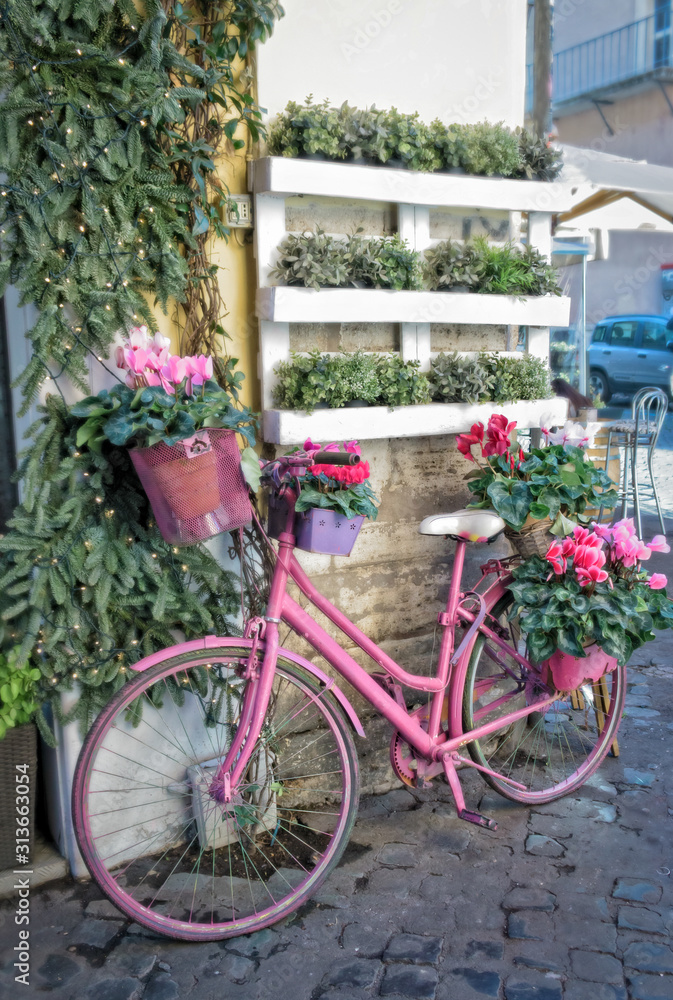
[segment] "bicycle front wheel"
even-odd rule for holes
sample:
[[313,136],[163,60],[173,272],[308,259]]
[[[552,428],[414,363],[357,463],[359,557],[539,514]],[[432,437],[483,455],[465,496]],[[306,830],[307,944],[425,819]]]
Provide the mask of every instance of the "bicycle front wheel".
[[[501,794],[515,801],[531,805],[551,801],[576,789],[595,771],[611,747],[622,715],[626,690],[626,667],[619,666],[594,684],[590,682],[575,691],[559,693],[551,704],[509,725],[504,718],[509,713],[547,698],[549,693],[535,667],[526,668],[480,633],[475,641],[466,675],[463,697],[463,724],[465,732],[503,717],[502,728],[484,739],[471,741],[467,746],[472,759],[492,772],[481,772],[485,780]],[[514,599],[507,593],[494,607],[489,616],[500,628],[509,630],[511,644],[525,655],[525,635],[521,634],[517,621],[506,621]],[[518,789],[506,782],[508,777],[526,788]]]
[[243,780],[228,803],[219,803],[212,782],[237,730],[247,682],[236,671],[250,650],[243,641],[235,647],[176,654],[123,687],[97,719],[82,748],[73,784],[73,814],[79,847],[90,872],[108,898],[129,917],[157,933],[185,940],[216,940],[264,928],[292,912],[314,892],[341,857],[354,822],[358,803],[358,760],[349,727],[335,699],[305,670],[279,655],[268,712]]

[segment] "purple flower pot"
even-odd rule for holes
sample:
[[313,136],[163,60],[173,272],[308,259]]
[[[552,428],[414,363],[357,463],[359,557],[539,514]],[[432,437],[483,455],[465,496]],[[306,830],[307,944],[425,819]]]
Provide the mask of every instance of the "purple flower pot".
[[[350,555],[365,517],[360,515],[350,519],[334,511],[315,508],[295,514],[295,534],[297,547],[307,551],[335,555]],[[267,530],[270,537],[279,538],[281,532],[285,531],[288,510],[286,501],[272,492],[269,497],[269,506]]]
[[298,547],[307,551],[335,555],[350,555],[364,519],[362,514],[350,519],[335,511],[315,508],[296,514],[295,529]]

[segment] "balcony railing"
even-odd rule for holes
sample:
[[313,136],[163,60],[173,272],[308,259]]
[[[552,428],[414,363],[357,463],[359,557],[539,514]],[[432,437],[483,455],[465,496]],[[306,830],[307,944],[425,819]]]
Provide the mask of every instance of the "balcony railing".
[[673,66],[673,47],[671,43],[671,8],[668,6],[659,10],[653,15],[556,53],[554,57],[553,78],[553,103],[556,105],[652,74],[656,70]]

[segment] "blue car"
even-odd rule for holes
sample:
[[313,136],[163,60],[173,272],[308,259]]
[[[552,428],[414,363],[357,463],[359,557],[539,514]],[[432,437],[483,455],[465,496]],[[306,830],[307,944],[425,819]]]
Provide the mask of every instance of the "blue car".
[[592,393],[600,396],[606,403],[615,392],[631,395],[643,386],[655,386],[664,389],[668,396],[669,402],[673,402],[673,319],[655,315],[636,315],[609,316],[597,324],[593,332],[589,349],[589,383]]

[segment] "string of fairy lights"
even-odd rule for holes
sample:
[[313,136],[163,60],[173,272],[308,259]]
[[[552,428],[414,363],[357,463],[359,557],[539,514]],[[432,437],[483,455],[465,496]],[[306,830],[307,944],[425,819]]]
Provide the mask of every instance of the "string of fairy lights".
[[[130,241],[114,230],[114,221],[104,195],[110,195],[110,185],[97,169],[100,159],[109,158],[113,144],[125,144],[133,128],[147,128],[151,118],[148,103],[134,108],[110,106],[108,110],[95,110],[88,101],[79,106],[42,85],[45,67],[53,78],[57,69],[67,67],[70,74],[79,66],[91,68],[92,60],[99,64],[103,54],[74,43],[72,57],[51,59],[26,49],[13,22],[9,0],[1,0],[0,21],[11,47],[0,54],[16,68],[25,67],[40,112],[27,115],[24,126],[35,138],[34,149],[48,160],[51,185],[42,190],[15,182],[0,185],[0,250],[14,227],[21,224],[28,202],[38,212],[45,240],[40,246],[55,252],[64,260],[60,269],[49,267],[44,277],[44,288],[36,298],[38,309],[51,303],[57,307],[56,322],[63,335],[62,359],[36,355],[46,374],[40,385],[51,382],[65,404],[65,397],[58,380],[71,373],[73,345],[97,360],[111,376],[121,381],[115,369],[106,364],[103,345],[90,323],[102,303],[105,312],[137,321],[142,308],[142,318],[152,326],[152,316],[139,293],[132,289],[137,263],[157,269],[168,254],[181,261],[178,247],[172,239],[165,249],[152,223],[156,205],[148,204],[134,217]],[[70,628],[42,613],[43,624],[69,645],[70,658],[78,663],[69,673],[74,681],[97,677],[115,659],[120,663],[119,672],[125,674],[145,634],[136,620],[133,624],[134,638],[125,646],[116,645],[115,636],[101,628],[96,611],[83,598],[92,587],[79,582],[70,560],[74,548],[82,544],[90,552],[95,543],[84,537],[91,526],[85,525],[65,550],[34,559],[36,569],[64,569],[70,581],[70,601],[78,619]],[[75,319],[68,315],[73,303],[86,299],[75,275],[77,260],[88,256],[109,261],[111,273],[103,291],[97,292],[84,315]],[[75,227],[79,235],[74,243],[61,242],[48,212],[53,198],[68,191],[77,191],[82,219]],[[71,115],[94,134],[97,122],[111,119],[117,126],[117,133],[85,157],[70,151]],[[185,588],[190,585],[189,562],[184,562],[179,549],[162,542],[156,533],[149,557],[157,563],[157,575],[168,567]],[[108,53],[108,61],[122,67],[129,66],[138,36],[118,51]],[[82,650],[77,634],[86,631],[97,636],[94,642],[95,652]],[[45,628],[32,635],[38,658],[45,654]],[[158,100],[172,97],[165,81],[159,79],[154,96]],[[92,252],[90,237],[95,234],[103,240],[104,252]],[[88,484],[95,474],[92,466],[81,472],[82,485]],[[107,499],[99,486],[94,494],[94,504],[105,505]],[[103,517],[111,521],[116,515],[115,507],[106,504]],[[85,463],[88,457],[75,449],[70,456]],[[125,543],[133,546],[139,539],[128,535]],[[54,153],[55,145],[64,152],[62,158]],[[52,676],[51,685],[59,684],[60,676]],[[90,222],[84,219],[85,203]]]
[[[129,287],[129,273],[137,260],[156,266],[167,254],[160,246],[155,250],[156,238],[143,215],[139,214],[132,223],[138,248],[129,248],[108,229],[110,210],[100,196],[107,182],[91,183],[98,159],[109,156],[111,145],[125,143],[133,126],[147,128],[150,112],[148,108],[111,107],[109,111],[94,114],[89,102],[78,108],[73,101],[54,99],[54,91],[45,89],[39,75],[40,67],[82,66],[101,59],[101,53],[86,54],[75,42],[73,58],[67,59],[49,59],[26,50],[12,20],[7,0],[0,3],[0,17],[12,42],[11,52],[0,48],[0,54],[17,67],[26,66],[36,99],[41,104],[43,113],[26,117],[25,125],[41,136],[39,149],[49,160],[53,186],[42,191],[4,183],[0,189],[0,196],[6,199],[14,195],[17,202],[29,200],[38,207],[45,235],[53,248],[66,260],[60,270],[50,270],[44,277],[44,288],[36,303],[40,308],[53,283],[73,284],[69,274],[78,257],[93,257],[109,260],[114,271],[111,281],[105,282],[108,297],[119,291],[128,301],[128,318],[137,321],[139,297],[133,295]],[[105,241],[106,253],[94,253],[86,248],[87,227],[83,222],[78,225],[79,238],[73,247],[64,246],[52,230],[45,207],[54,195],[77,189],[90,192],[91,208],[101,217],[97,230]],[[58,112],[67,108],[90,127],[95,121],[108,120],[125,123],[123,130],[98,147],[91,159],[79,159],[69,151],[67,138],[74,130],[63,121],[59,121]],[[64,348],[65,358],[58,372],[50,367],[51,358],[38,357],[46,373],[43,383],[52,380],[60,393],[57,380],[68,373],[68,356],[72,351],[71,341],[77,342],[84,353],[96,358],[114,378],[119,378],[114,370],[107,367],[100,351],[93,348],[83,335],[97,306],[94,302],[76,326],[57,315],[57,320],[66,338]],[[23,212],[18,204],[15,210],[3,212],[0,236],[7,236],[7,227],[23,220]],[[124,66],[127,62],[126,56],[138,44],[135,39],[122,49],[109,55],[109,61]],[[55,157],[52,144],[59,139],[67,153],[70,163]],[[170,98],[170,91],[158,85],[154,95]],[[156,209],[148,203],[143,211],[152,216]],[[66,311],[68,301],[57,301],[58,309]],[[171,241],[167,246],[178,257],[178,250]],[[104,306],[105,312],[111,312],[113,307],[108,301]],[[153,322],[149,311],[142,318]],[[125,258],[127,263],[121,269],[120,262]]]

